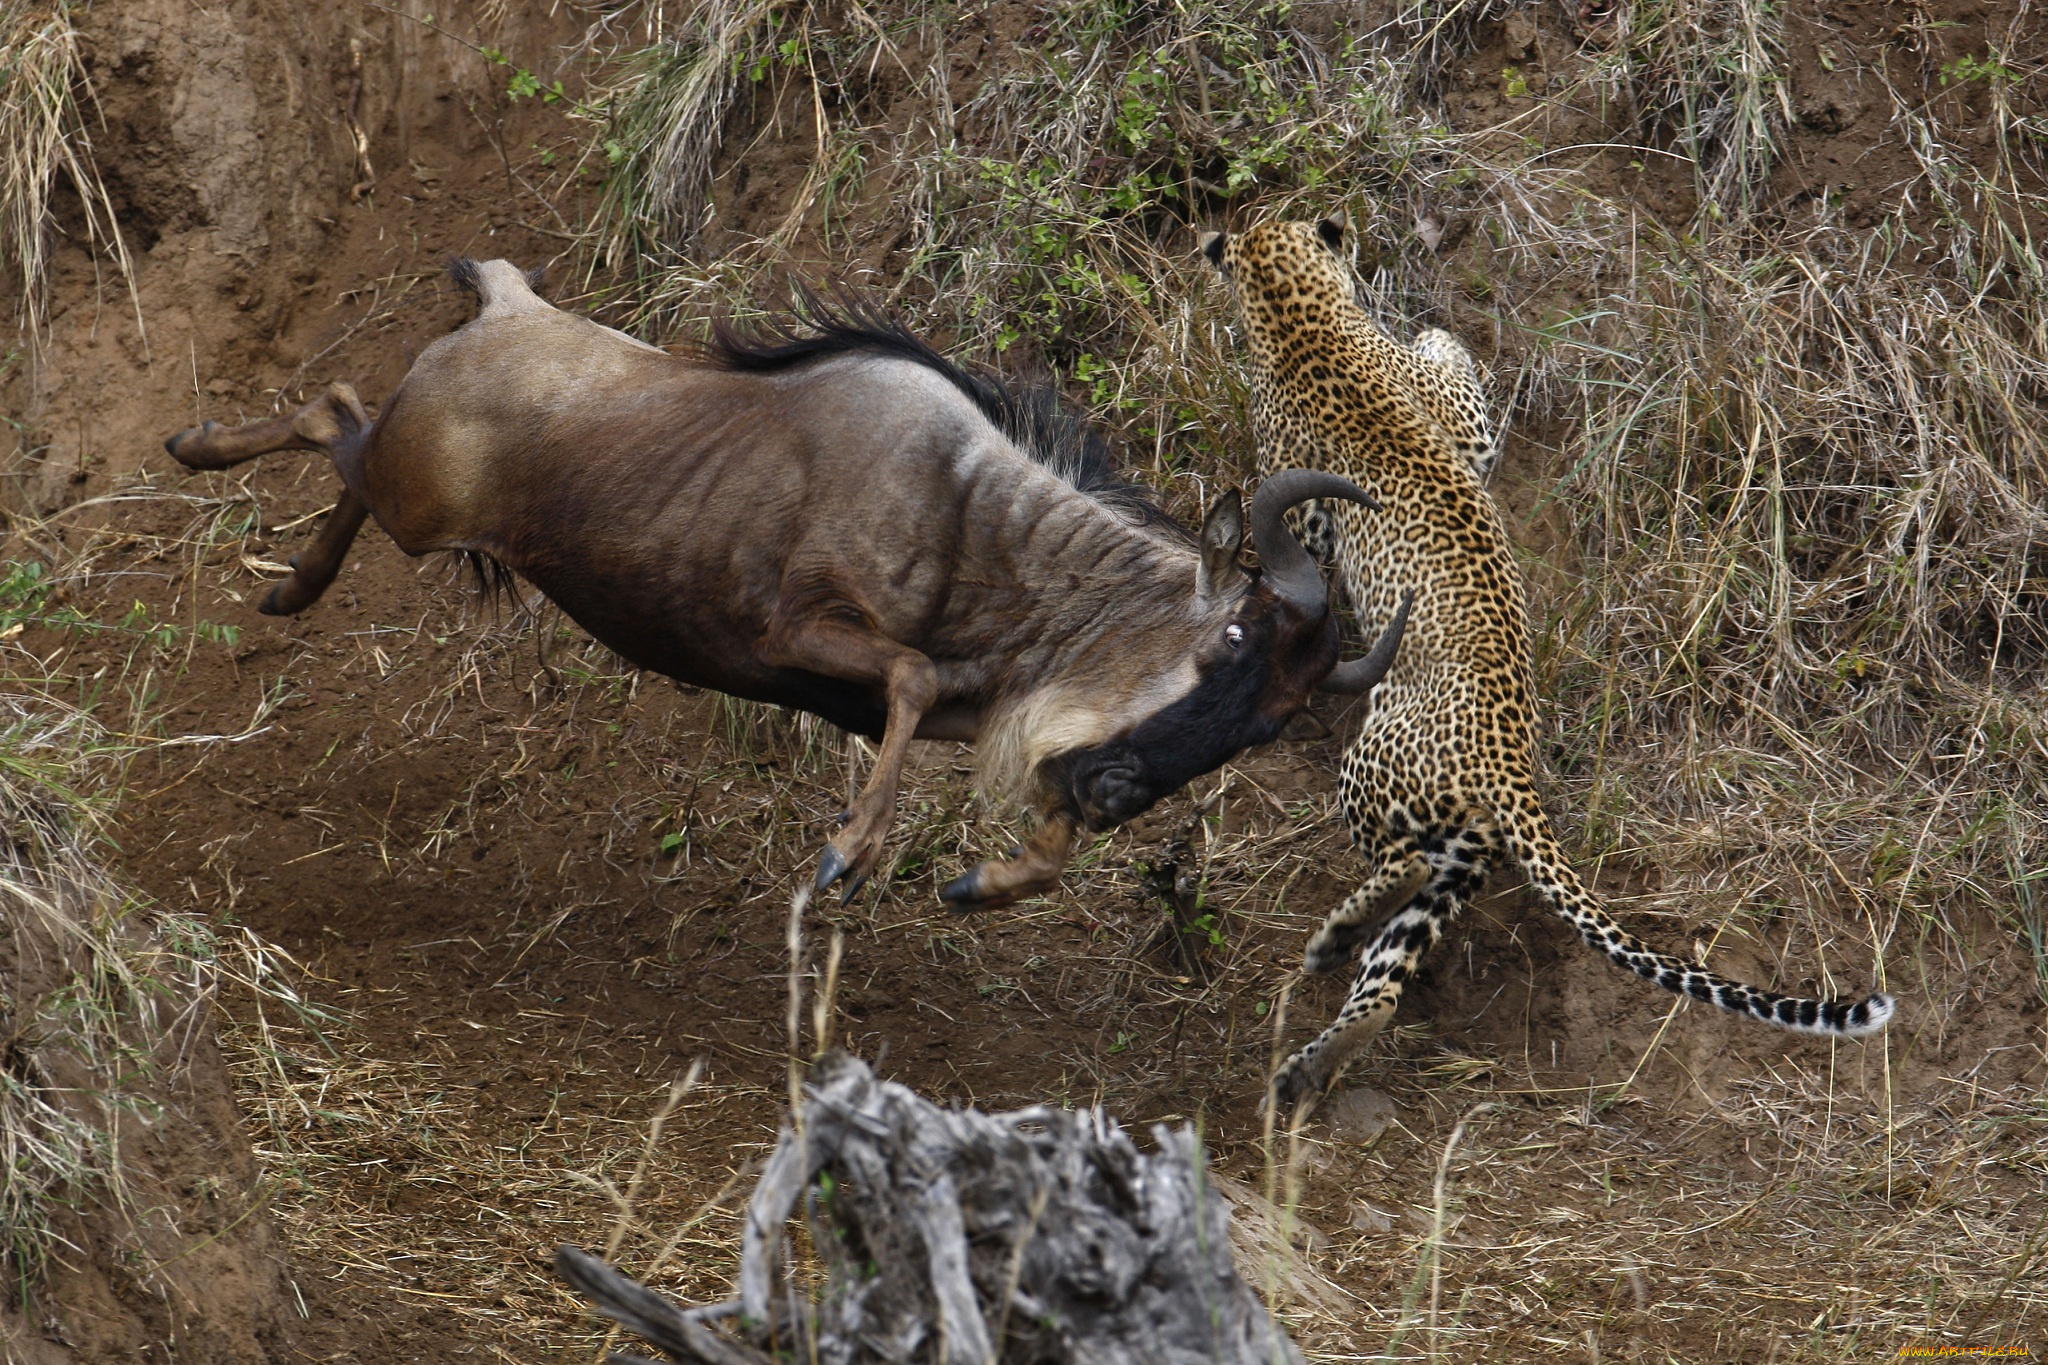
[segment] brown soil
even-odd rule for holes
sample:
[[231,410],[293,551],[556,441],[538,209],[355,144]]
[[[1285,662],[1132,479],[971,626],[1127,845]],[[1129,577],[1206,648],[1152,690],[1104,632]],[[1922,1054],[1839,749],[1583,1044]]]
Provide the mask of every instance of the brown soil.
[[[146,348],[125,302],[75,249],[61,255],[53,343],[8,398],[46,445],[17,494],[42,520],[31,547],[92,555],[87,614],[240,628],[232,645],[191,634],[156,667],[154,709],[167,733],[232,736],[145,759],[123,814],[121,870],[145,891],[278,943],[307,967],[310,998],[348,1017],[321,1030],[268,1006],[239,1014],[234,1053],[249,1117],[293,1236],[278,1273],[272,1358],[383,1362],[556,1356],[599,1339],[540,1269],[557,1240],[602,1243],[617,1211],[578,1171],[625,1185],[671,1082],[705,1059],[634,1205],[658,1243],[770,1142],[786,1085],[787,905],[858,765],[845,744],[623,670],[552,614],[480,602],[445,563],[408,561],[372,528],[330,596],[296,620],[259,617],[253,605],[334,494],[329,470],[283,455],[219,476],[186,476],[160,449],[163,436],[198,420],[256,417],[308,385],[348,377],[371,399],[392,389],[414,353],[467,315],[438,272],[453,253],[554,261],[595,176],[537,193],[522,175],[548,149],[574,157],[576,132],[560,108],[505,99],[503,67],[383,7],[131,0],[85,12],[106,127],[97,147],[136,257]],[[1398,1120],[1367,1152],[1325,1129],[1312,1134],[1304,1219],[1343,1240],[1328,1265],[1379,1342],[1409,1283],[1439,1157],[1461,1116],[1500,1164],[1471,1173],[1456,1237],[1468,1245],[1519,1238],[1539,1205],[1560,1236],[1592,1230],[1618,1198],[1686,1222],[1687,1186],[1733,1201],[1780,1188],[1800,1147],[1767,1125],[1773,1085],[1821,1075],[1859,1135],[1891,1082],[1900,1103],[1971,1067],[1988,1089],[2040,1078],[2040,1008],[2026,960],[1989,925],[1960,924],[1970,979],[1914,982],[1892,1048],[1804,1044],[1669,1002],[1618,978],[1507,888],[1436,952],[1373,1071]],[[835,1033],[890,1077],[964,1103],[1105,1102],[1128,1121],[1198,1119],[1226,1172],[1263,1180],[1255,1099],[1273,1049],[1273,1013],[1308,930],[1354,874],[1329,811],[1335,744],[1287,742],[1227,770],[1207,834],[1226,943],[1182,954],[1134,863],[1158,861],[1194,808],[1186,794],[1110,840],[1056,899],[972,920],[945,916],[934,887],[1012,834],[970,797],[958,754],[930,745],[893,838],[898,879],[845,909],[810,916],[808,962],[835,924],[846,932]],[[1876,194],[1892,176],[1877,93],[1824,71],[1811,47],[1872,59],[1900,43],[1878,6],[1795,6],[1796,152],[1780,176],[1786,203],[1840,181]],[[730,140],[713,240],[779,223],[808,156],[808,127],[759,114]],[[1654,1316],[1618,1287],[1613,1340],[1690,1359],[1763,1359],[1794,1312],[1771,1308],[1753,1334],[1711,1301]],[[1491,24],[1448,99],[1454,120],[1494,118],[1502,65],[1569,63],[1577,43],[1552,6],[1527,30]],[[1801,990],[1855,989],[1870,962],[1767,936],[1719,945],[1721,965]],[[1701,1230],[1651,1277],[1667,1305],[1708,1273],[1746,1274],[1756,1251],[1737,1230]],[[716,1295],[730,1264],[728,1207],[708,1216],[668,1281],[680,1294]],[[488,27],[489,43],[538,70],[577,27],[538,5]],[[135,641],[107,634],[28,640],[82,681],[119,676]],[[1680,178],[1615,155],[1614,180],[1673,223],[1691,211]],[[1822,1255],[1751,1283],[1795,1302],[1831,1280]],[[1541,444],[1511,444],[1504,502],[1528,510]],[[1295,989],[1291,1041],[1336,1006],[1340,982]],[[1955,0],[1956,28],[1921,39],[1981,52],[1987,19]],[[1967,1023],[1927,1030],[1918,997],[1964,994]],[[1652,870],[1612,869],[1600,881],[1623,915]],[[999,8],[963,44],[1016,38]],[[886,231],[859,244],[860,264],[888,269]],[[371,190],[349,135],[350,106],[367,137]],[[469,35],[473,7],[448,4],[438,23]],[[1530,1186],[1496,1182],[1549,1149]],[[1689,926],[1651,922],[1646,933],[1684,943]],[[1591,1088],[1636,1076],[1623,1103]],[[1517,1105],[1507,1117],[1471,1113],[1481,1099]]]

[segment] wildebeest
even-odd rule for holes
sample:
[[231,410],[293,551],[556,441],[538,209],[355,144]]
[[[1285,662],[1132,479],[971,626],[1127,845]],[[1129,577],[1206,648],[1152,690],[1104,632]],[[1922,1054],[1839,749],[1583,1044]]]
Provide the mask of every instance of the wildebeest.
[[721,326],[709,345],[674,355],[547,304],[510,262],[456,261],[451,272],[480,302],[478,317],[425,349],[374,421],[349,385],[338,383],[291,415],[229,428],[211,422],[169,438],[167,450],[189,468],[222,468],[283,448],[326,452],[345,484],[333,513],[261,610],[295,614],[322,595],[367,514],[409,555],[464,550],[526,577],[599,641],[637,666],[733,695],[805,710],[881,742],[871,776],[822,854],[817,889],[846,878],[849,897],[873,869],[893,815],[901,767],[911,738],[976,740],[983,788],[1020,797],[1043,817],[1030,843],[953,881],[941,894],[964,909],[996,906],[1055,887],[1078,830],[1116,826],[1247,747],[1271,740],[1317,687],[1364,692],[1386,671],[1401,633],[1396,621],[1363,658],[1338,667],[1338,629],[1323,579],[1282,520],[1288,506],[1315,497],[1371,501],[1346,479],[1297,469],[1266,479],[1248,508],[1262,571],[1250,577],[1237,564],[1245,517],[1235,492],[1216,499],[1197,539],[1113,477],[1104,444],[1058,406],[959,369],[878,310],[855,301],[820,303],[746,336]]

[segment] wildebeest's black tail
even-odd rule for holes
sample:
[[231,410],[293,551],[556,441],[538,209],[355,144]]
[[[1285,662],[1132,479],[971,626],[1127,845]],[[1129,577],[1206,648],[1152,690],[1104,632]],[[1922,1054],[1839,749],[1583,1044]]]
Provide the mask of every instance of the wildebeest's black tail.
[[[447,271],[450,281],[469,294],[477,303],[480,311],[496,302],[514,302],[500,297],[514,279],[523,282],[526,291],[538,302],[538,293],[545,280],[545,266],[522,271],[502,260],[483,262],[466,256],[456,256],[448,260]],[[490,270],[490,266],[504,266],[503,272]]]

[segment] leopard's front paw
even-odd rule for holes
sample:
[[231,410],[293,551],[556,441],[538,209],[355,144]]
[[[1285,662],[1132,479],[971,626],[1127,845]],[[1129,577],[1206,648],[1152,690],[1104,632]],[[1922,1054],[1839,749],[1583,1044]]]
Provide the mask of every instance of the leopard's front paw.
[[1268,1082],[1268,1101],[1278,1115],[1287,1116],[1303,1103],[1312,1103],[1322,1095],[1327,1083],[1320,1073],[1308,1051],[1304,1050],[1289,1058]]
[[1335,971],[1346,964],[1351,955],[1353,943],[1326,925],[1311,938],[1305,949],[1302,969],[1306,974],[1319,975]]

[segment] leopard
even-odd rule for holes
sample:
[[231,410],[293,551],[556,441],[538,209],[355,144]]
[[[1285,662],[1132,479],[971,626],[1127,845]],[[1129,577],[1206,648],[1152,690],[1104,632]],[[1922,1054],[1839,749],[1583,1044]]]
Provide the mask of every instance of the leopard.
[[1431,329],[1405,345],[1380,328],[1360,304],[1343,250],[1345,223],[1332,218],[1321,223],[1275,220],[1205,238],[1202,251],[1227,279],[1242,316],[1253,432],[1261,466],[1297,465],[1339,473],[1365,488],[1385,509],[1367,518],[1334,503],[1318,508],[1338,583],[1365,626],[1405,616],[1406,634],[1391,669],[1369,700],[1339,771],[1340,806],[1350,839],[1368,867],[1364,880],[1330,912],[1305,947],[1303,970],[1320,975],[1357,960],[1352,986],[1334,1022],[1284,1061],[1269,1081],[1268,1101],[1291,1110],[1315,1104],[1390,1021],[1419,965],[1505,857],[1520,865],[1536,898],[1613,964],[1664,989],[1792,1032],[1855,1038],[1882,1031],[1895,1012],[1894,998],[1881,992],[1857,1002],[1783,995],[1723,977],[1700,964],[1651,948],[1616,921],[1574,871],[1545,812],[1537,787],[1537,710],[1525,586],[1503,518],[1482,481],[1498,453],[1476,360],[1447,330]]

